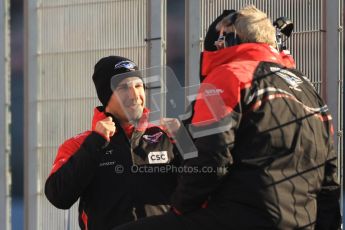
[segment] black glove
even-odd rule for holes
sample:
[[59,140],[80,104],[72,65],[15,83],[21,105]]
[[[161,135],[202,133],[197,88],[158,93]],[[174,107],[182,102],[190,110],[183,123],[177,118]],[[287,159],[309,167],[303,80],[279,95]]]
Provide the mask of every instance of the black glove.
[[225,17],[229,15],[229,14],[237,11],[233,10],[224,10],[222,14],[215,19],[209,27],[206,34],[204,41],[204,50],[209,51],[216,51],[217,49],[217,48],[214,44],[216,40],[217,42],[219,35],[219,31],[216,30],[216,27],[219,22]]

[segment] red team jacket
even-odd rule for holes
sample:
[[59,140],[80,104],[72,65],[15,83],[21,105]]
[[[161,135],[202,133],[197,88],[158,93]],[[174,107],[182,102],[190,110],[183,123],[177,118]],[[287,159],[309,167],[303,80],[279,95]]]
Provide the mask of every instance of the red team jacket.
[[266,44],[246,43],[212,52],[205,51],[202,56],[202,72],[203,80],[194,107],[190,130],[194,138],[199,156],[183,162],[187,166],[200,166],[207,165],[217,168],[223,167],[228,170],[202,175],[189,174],[182,177],[173,198],[172,206],[181,213],[187,213],[200,208],[201,204],[208,200],[209,206],[196,222],[205,227],[210,225],[214,229],[311,229],[336,229],[340,222],[339,197],[340,188],[336,178],[336,155],[333,144],[333,130],[329,110],[306,76],[295,69],[293,59]]

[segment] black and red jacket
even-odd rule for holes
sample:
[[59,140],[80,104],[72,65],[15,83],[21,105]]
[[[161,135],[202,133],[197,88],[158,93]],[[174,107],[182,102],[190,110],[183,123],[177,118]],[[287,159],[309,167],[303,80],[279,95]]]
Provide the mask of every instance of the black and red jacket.
[[151,215],[159,215],[169,210],[170,197],[176,185],[176,175],[168,172],[159,173],[157,168],[166,165],[178,164],[178,157],[174,153],[174,147],[169,138],[163,130],[156,126],[148,125],[148,113],[146,109],[137,127],[128,127],[124,130],[115,119],[116,132],[108,144],[100,134],[93,131],[97,121],[107,118],[100,108],[95,108],[91,130],[80,134],[68,140],[60,146],[51,172],[45,184],[45,194],[49,201],[59,209],[69,209],[79,198],[79,224],[81,229],[96,230],[111,229],[118,225]]
[[212,213],[209,217],[214,229],[311,229],[316,225],[316,229],[336,229],[340,222],[339,201],[339,185],[336,179],[336,154],[333,146],[331,117],[327,107],[307,78],[294,68],[294,62],[291,57],[283,54],[266,44],[247,43],[212,52],[204,52],[202,56],[202,69],[201,73],[204,78],[196,100],[189,130],[195,139],[195,144],[198,150],[198,157],[184,161],[184,165],[194,167],[211,166],[217,169],[212,173],[184,175],[179,181],[177,190],[174,194],[172,204],[177,211],[187,214],[199,209],[204,202],[208,201],[207,212]]

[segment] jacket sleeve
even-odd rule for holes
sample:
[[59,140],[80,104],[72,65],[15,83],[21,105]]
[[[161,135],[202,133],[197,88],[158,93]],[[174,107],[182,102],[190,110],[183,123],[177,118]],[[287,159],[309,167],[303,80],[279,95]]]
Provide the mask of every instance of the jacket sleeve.
[[[200,208],[219,185],[227,172],[227,167],[231,165],[233,160],[230,152],[233,147],[235,139],[235,134],[241,119],[240,92],[240,84],[235,77],[231,78],[225,70],[221,76],[227,76],[227,78],[212,78],[212,76],[208,76],[200,88],[194,108],[194,113],[189,130],[194,139],[194,143],[198,153],[197,157],[184,160],[183,165],[186,170],[180,177],[177,188],[172,198],[172,205],[174,209],[181,213],[185,213]],[[208,79],[215,80],[215,81],[206,80]]]
[[340,186],[337,182],[337,159],[336,154],[334,150],[332,141],[330,139],[330,148],[331,150],[329,154],[328,159],[325,164],[325,171],[321,189],[317,197],[317,218],[315,230],[335,230],[340,229],[341,222],[340,205],[340,200],[339,202],[340,194]]
[[99,152],[106,143],[106,140],[98,134],[94,132],[90,132],[89,134],[83,134],[68,140],[63,144],[59,148],[51,173],[45,183],[45,193],[48,200],[56,207],[62,209],[69,209],[78,199],[93,178],[96,170],[97,170],[101,154]]

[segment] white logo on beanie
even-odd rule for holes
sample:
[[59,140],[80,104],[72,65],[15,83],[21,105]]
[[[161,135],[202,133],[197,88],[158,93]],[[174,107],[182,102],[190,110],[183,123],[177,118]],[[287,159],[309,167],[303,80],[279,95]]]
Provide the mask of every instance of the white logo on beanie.
[[130,61],[122,61],[118,63],[117,63],[114,68],[115,69],[124,68],[132,70],[132,71],[135,70],[136,64]]

